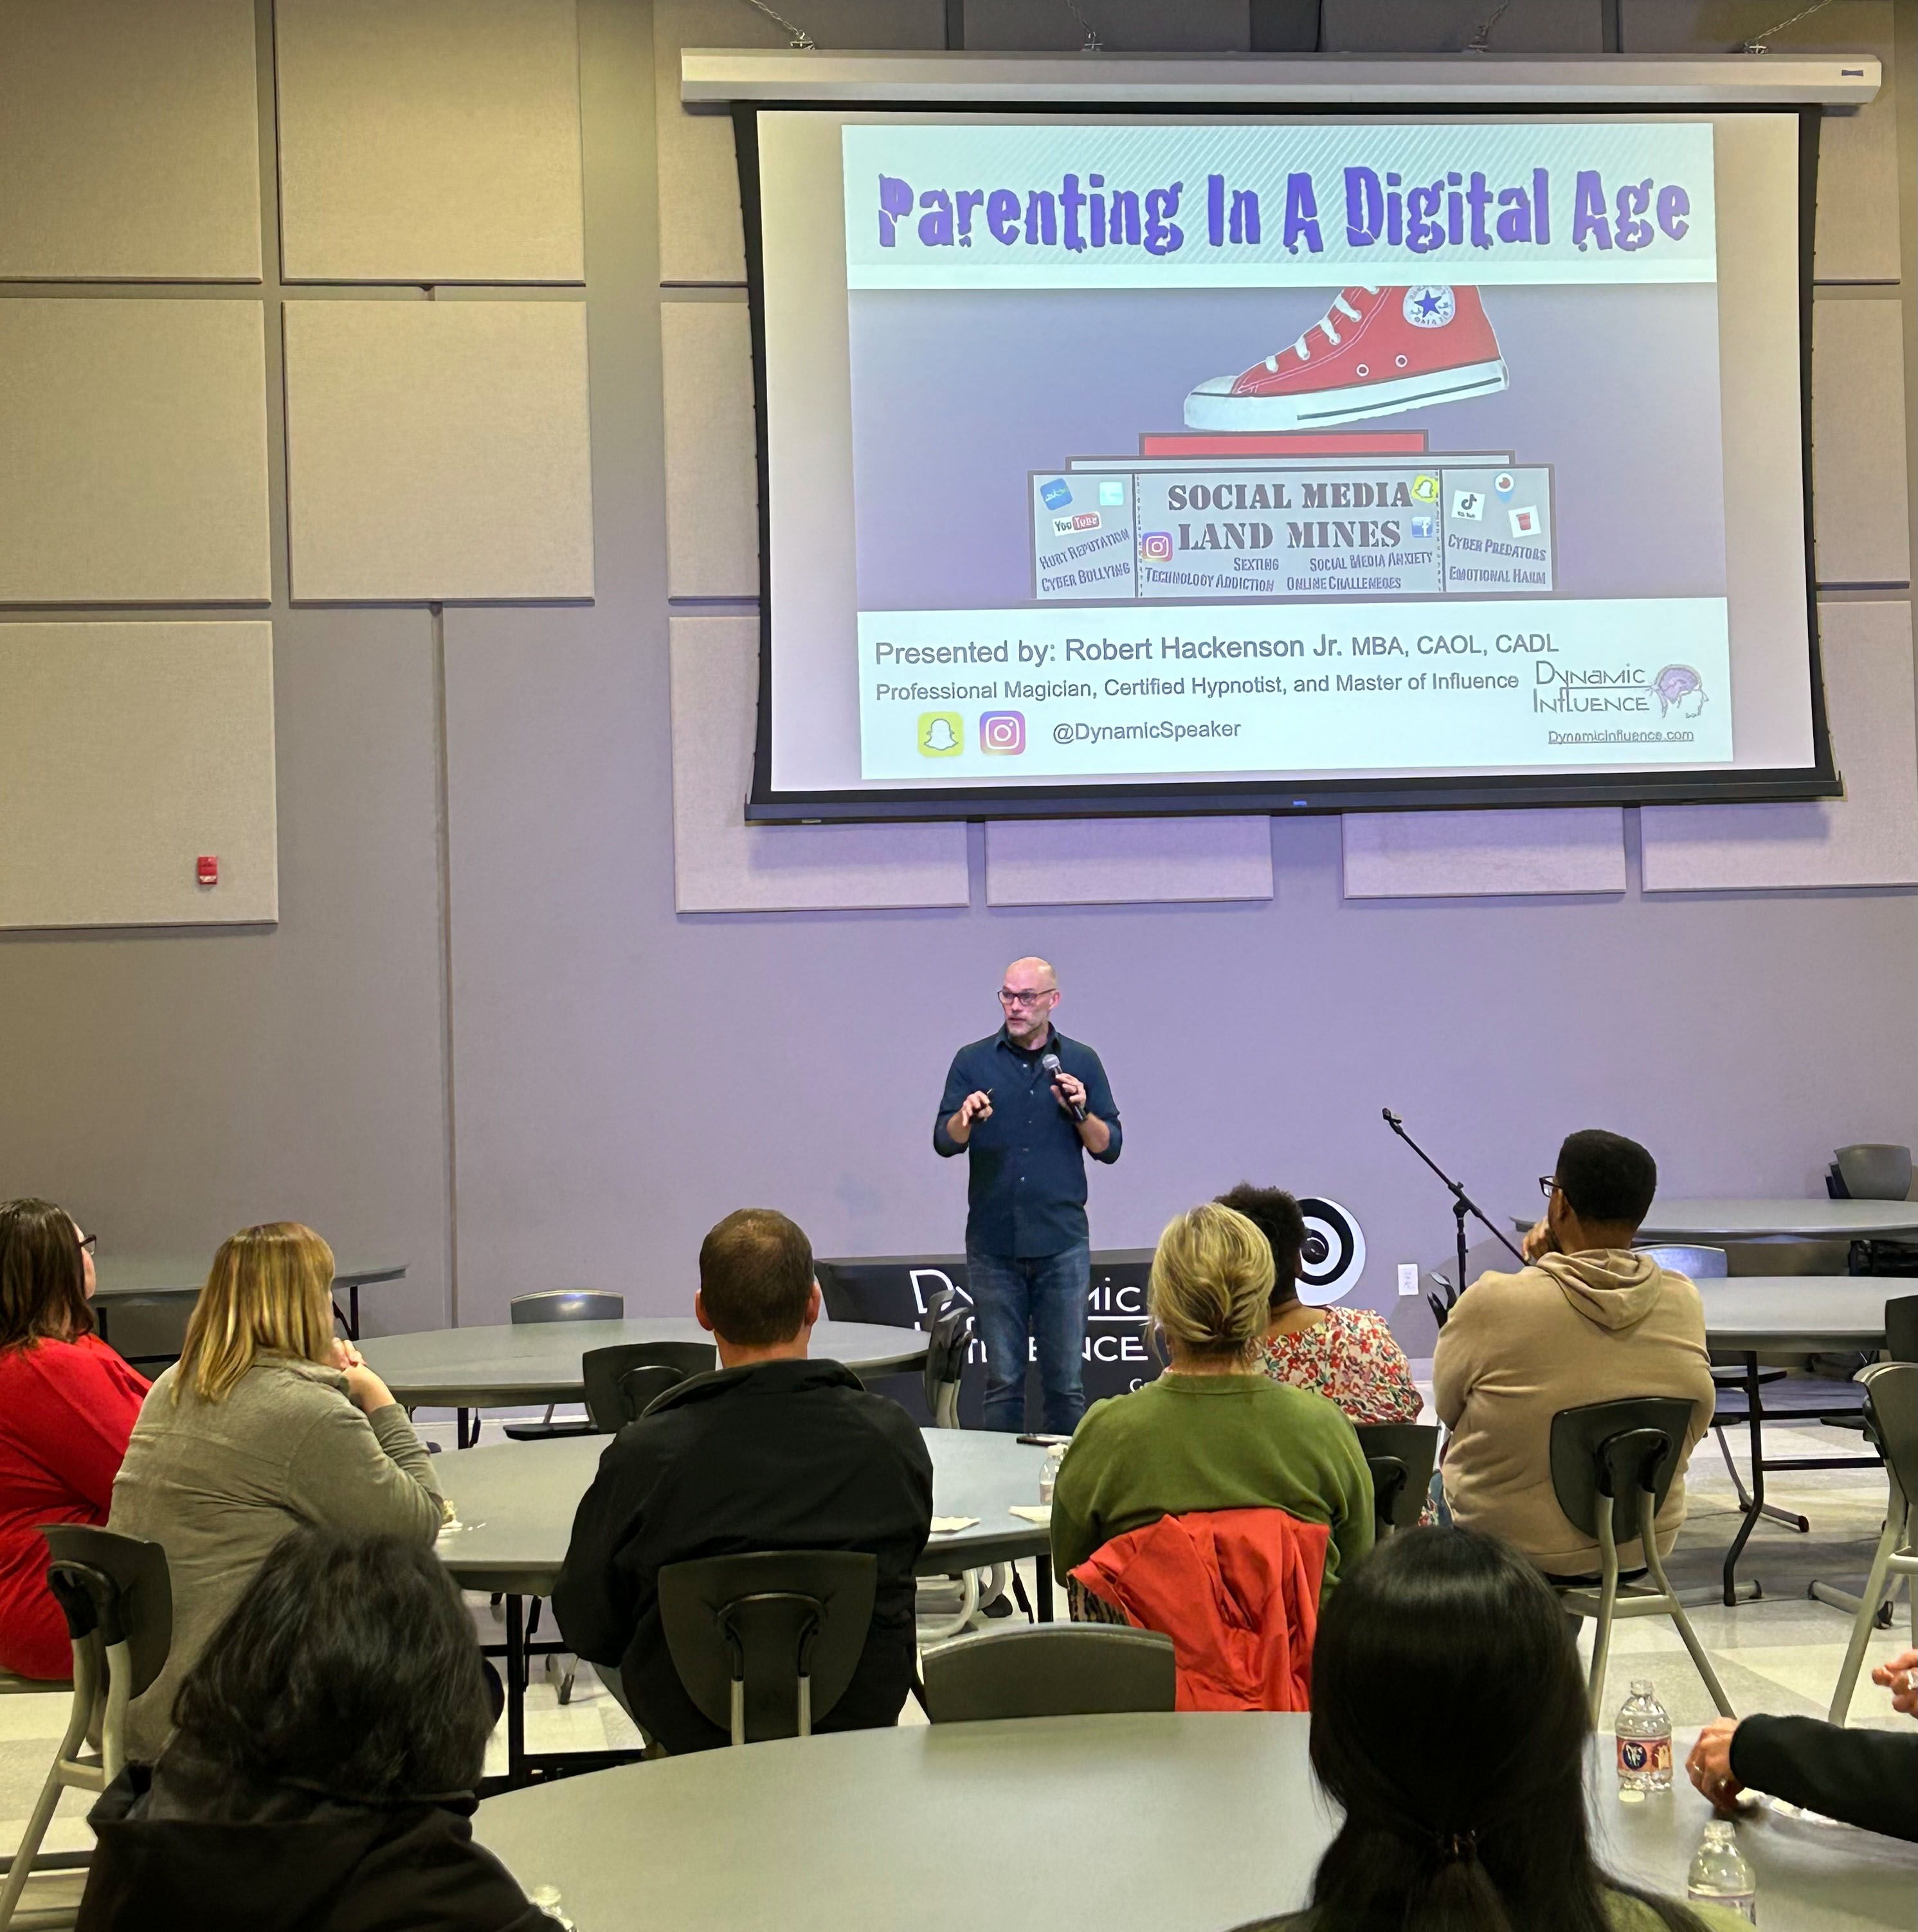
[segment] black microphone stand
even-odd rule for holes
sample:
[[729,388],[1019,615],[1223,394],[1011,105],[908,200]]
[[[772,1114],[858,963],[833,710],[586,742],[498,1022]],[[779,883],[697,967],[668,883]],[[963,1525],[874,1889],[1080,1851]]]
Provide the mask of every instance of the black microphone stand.
[[1427,1294],[1427,1300],[1439,1326],[1442,1328],[1466,1286],[1468,1245],[1465,1226],[1468,1214],[1475,1216],[1523,1266],[1527,1264],[1521,1252],[1469,1198],[1461,1184],[1448,1176],[1405,1130],[1401,1118],[1388,1108],[1381,1110],[1385,1123],[1445,1186],[1453,1196],[1457,1276],[1456,1286],[1447,1282],[1447,1299],[1442,1304],[1436,1296]]

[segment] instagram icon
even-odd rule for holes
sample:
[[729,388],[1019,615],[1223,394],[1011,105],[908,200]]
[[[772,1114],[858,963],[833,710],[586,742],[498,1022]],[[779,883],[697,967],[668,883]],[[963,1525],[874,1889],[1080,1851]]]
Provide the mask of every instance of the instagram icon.
[[1141,556],[1148,561],[1164,562],[1171,561],[1173,554],[1172,538],[1169,532],[1147,532],[1139,538]]
[[1025,748],[1025,721],[1022,713],[1015,711],[983,712],[979,720],[979,746],[983,753],[1005,755],[1021,754]]

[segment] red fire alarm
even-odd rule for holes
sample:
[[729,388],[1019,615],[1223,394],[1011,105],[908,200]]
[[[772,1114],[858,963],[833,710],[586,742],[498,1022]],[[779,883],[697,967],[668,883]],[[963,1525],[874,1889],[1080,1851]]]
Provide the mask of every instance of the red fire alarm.
[[198,884],[203,887],[217,886],[219,878],[219,860],[215,855],[200,855],[197,860],[197,877]]

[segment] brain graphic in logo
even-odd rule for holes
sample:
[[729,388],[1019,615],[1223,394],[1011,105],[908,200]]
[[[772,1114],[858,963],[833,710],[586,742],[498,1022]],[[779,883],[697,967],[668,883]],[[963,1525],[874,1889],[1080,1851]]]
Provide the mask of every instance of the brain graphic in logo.
[[1676,709],[1682,718],[1696,718],[1706,700],[1700,676],[1693,667],[1671,664],[1661,669],[1653,680],[1652,687],[1658,700],[1661,718]]

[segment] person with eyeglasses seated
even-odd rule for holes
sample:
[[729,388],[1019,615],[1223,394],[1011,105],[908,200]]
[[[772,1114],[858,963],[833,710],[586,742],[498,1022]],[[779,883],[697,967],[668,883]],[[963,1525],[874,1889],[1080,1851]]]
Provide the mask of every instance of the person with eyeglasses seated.
[[968,1155],[968,1283],[987,1360],[983,1426],[1013,1434],[1024,1429],[1028,1366],[1035,1343],[1046,1432],[1069,1436],[1085,1409],[1082,1376],[1091,1270],[1085,1157],[1109,1164],[1118,1160],[1123,1143],[1119,1116],[1099,1055],[1055,1030],[1051,1018],[1061,997],[1055,969],[1044,959],[1028,956],[1008,966],[998,995],[1004,1020],[996,1033],[961,1048],[951,1063],[932,1136],[939,1156]]
[[[1715,1720],[1703,1728],[1688,1758],[1687,1771],[1694,1786],[1721,1810],[1729,1812],[1746,1789],[1760,1791],[1830,1819],[1907,1841],[1918,1841],[1918,1730],[1890,1731],[1836,1726],[1813,1718],[1756,1715]],[[1918,1719],[1918,1649],[1913,1648],[1872,1670],[1873,1682],[1892,1692],[1893,1708]]]
[[916,1564],[930,1534],[932,1464],[922,1434],[897,1402],[865,1390],[854,1372],[833,1360],[809,1358],[810,1336],[822,1310],[809,1241],[791,1219],[771,1209],[744,1209],[728,1215],[709,1232],[700,1250],[695,1316],[716,1338],[721,1368],[674,1385],[611,1439],[575,1514],[569,1546],[551,1600],[566,1643],[590,1663],[654,1746],[671,1755],[726,1745],[730,1736],[696,1708],[677,1676],[662,1628],[658,1584],[660,1570],[679,1562],[770,1551],[863,1551],[877,1558],[876,1594],[868,1635],[850,1685],[814,1728],[821,1732],[888,1726],[895,1722],[916,1676]]
[[57,1522],[104,1525],[111,1505],[112,1487],[149,1383],[98,1336],[90,1304],[95,1290],[94,1243],[60,1208],[41,1198],[23,1198],[0,1204],[0,1670],[34,1680],[65,1680],[73,1668],[68,1626],[46,1582],[49,1550],[38,1526]]
[[1305,1909],[1240,1928],[1247,1932],[1738,1932],[1748,1922],[1724,1907],[1682,1904],[1643,1891],[1606,1871],[1594,1855],[1586,1786],[1591,1731],[1585,1684],[1562,1613],[1550,1587],[1523,1558],[1496,1539],[1457,1528],[1431,1528],[1392,1538],[1354,1568],[1325,1611],[1313,1654],[1309,1754],[1317,1784],[1340,1816],[1337,1834],[1319,1862]]
[[[1596,1540],[1574,1528],[1557,1505],[1549,1452],[1552,1418],[1559,1411],[1633,1397],[1679,1397],[1691,1405],[1668,1495],[1655,1521],[1659,1556],[1668,1555],[1685,1516],[1684,1470],[1692,1448],[1709,1427],[1715,1404],[1700,1297],[1694,1284],[1631,1246],[1656,1190],[1656,1163],[1644,1147],[1618,1134],[1588,1129],[1567,1136],[1553,1175],[1541,1178],[1547,1211],[1523,1242],[1529,1264],[1514,1273],[1487,1272],[1460,1296],[1437,1338],[1433,1371],[1434,1408],[1450,1433],[1442,1462],[1445,1492],[1455,1522],[1505,1537],[1554,1580],[1587,1579],[1600,1562]],[[1636,1536],[1618,1548],[1622,1571],[1640,1569],[1644,1560]]]
[[419,1540],[301,1527],[274,1546],[179,1688],[176,1732],[156,1766],[130,1764],[92,1808],[96,1838],[76,1932],[144,1932],[161,1926],[215,1932],[557,1932],[497,1857],[473,1840],[470,1821],[494,1717],[470,1612],[437,1556]]
[[168,1558],[173,1612],[172,1646],[161,1673],[128,1708],[127,1756],[140,1762],[154,1762],[170,1732],[174,1695],[203,1648],[283,1535],[301,1523],[403,1537],[429,1548],[448,1515],[428,1454],[386,1385],[334,1331],[332,1250],[313,1229],[284,1221],[245,1228],[223,1244],[191,1313],[180,1359],[159,1376],[143,1405],[114,1487],[110,1530],[158,1542]]

